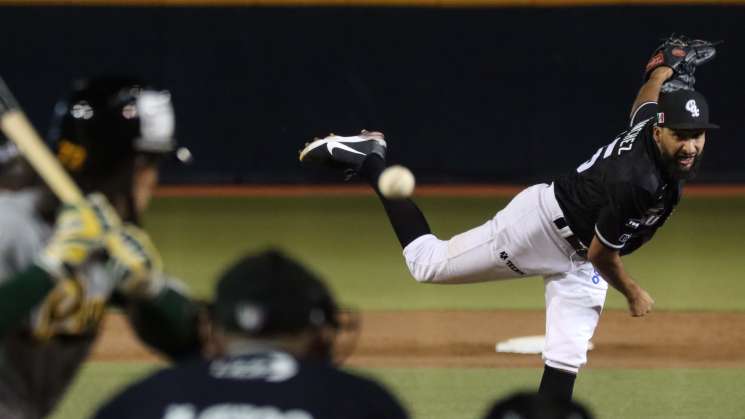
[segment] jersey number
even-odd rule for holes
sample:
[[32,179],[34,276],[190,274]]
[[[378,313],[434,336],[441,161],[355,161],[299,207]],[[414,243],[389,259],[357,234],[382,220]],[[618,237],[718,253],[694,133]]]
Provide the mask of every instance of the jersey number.
[[604,159],[605,159],[612,155],[614,148],[618,142],[619,144],[617,155],[619,155],[623,152],[631,150],[639,133],[648,121],[646,120],[637,124],[630,130],[621,134],[617,137],[609,144],[598,149],[594,155],[590,159],[583,163],[576,169],[577,173],[581,173],[587,170],[593,166],[602,153]]
[[[593,166],[598,159],[602,152],[603,156],[603,159],[608,158],[612,153],[614,147],[621,137],[619,135],[614,141],[609,144],[598,149],[595,153],[590,159],[583,163],[576,169],[577,173],[581,173],[587,170]],[[606,151],[603,153],[604,149]]]

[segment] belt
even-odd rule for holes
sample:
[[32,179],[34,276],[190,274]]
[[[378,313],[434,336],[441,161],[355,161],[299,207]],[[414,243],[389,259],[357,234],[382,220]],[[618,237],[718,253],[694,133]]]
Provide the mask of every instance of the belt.
[[559,229],[560,233],[565,240],[574,248],[578,255],[584,257],[587,255],[587,248],[569,228],[567,223],[564,217],[559,217],[553,221],[554,225]]

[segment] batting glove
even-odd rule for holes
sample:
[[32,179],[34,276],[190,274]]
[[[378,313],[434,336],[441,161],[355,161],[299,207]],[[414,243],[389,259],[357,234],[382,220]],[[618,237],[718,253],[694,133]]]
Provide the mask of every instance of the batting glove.
[[106,232],[120,224],[120,220],[117,214],[104,195],[95,192],[81,202],[71,205],[63,205],[57,217],[52,237],[37,258],[37,265],[43,268],[55,279],[71,278],[77,270],[90,259],[91,255],[103,248],[103,239]]
[[144,230],[132,224],[125,224],[119,228],[111,231],[106,236],[106,248],[109,258],[108,267],[117,285],[117,289],[126,296],[135,297],[151,297],[157,295],[165,285],[165,281],[162,269],[162,261],[158,251],[147,234]]

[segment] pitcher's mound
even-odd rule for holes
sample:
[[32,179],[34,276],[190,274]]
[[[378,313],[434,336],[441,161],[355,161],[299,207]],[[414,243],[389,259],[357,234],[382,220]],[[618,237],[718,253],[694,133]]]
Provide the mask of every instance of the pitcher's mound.
[[[511,338],[503,341],[497,342],[495,349],[499,353],[533,354],[540,354],[543,352],[545,345],[545,335],[537,335],[535,336],[528,336]],[[592,342],[589,341],[588,350],[592,350],[594,346]]]

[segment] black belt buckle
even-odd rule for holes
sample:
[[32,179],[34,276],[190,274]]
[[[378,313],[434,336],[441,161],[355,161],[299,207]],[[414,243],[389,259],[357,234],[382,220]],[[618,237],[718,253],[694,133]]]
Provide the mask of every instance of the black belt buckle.
[[[579,256],[585,258],[587,254],[587,247],[583,245],[576,235],[572,234],[564,238],[575,250]],[[560,230],[569,226],[564,217],[559,217],[553,221],[556,227]]]
[[572,235],[566,238],[565,238],[575,250],[580,257],[586,258],[587,253],[587,249],[579,240],[575,235]]

